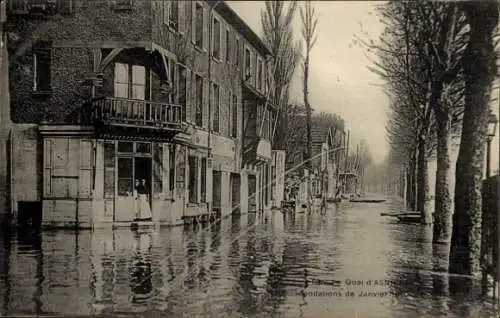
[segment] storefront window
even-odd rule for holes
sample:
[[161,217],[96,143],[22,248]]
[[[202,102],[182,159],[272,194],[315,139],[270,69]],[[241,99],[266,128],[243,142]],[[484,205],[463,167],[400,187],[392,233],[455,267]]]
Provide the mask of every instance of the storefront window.
[[123,196],[131,196],[133,189],[133,158],[118,158],[118,195]]

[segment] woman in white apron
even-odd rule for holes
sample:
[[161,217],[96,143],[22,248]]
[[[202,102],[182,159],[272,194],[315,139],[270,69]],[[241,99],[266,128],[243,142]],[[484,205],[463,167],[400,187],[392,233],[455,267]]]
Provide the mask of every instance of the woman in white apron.
[[136,187],[136,219],[140,221],[151,221],[152,217],[148,196],[149,194],[148,188],[146,184],[146,180],[142,179],[139,185],[137,181],[136,182],[137,186]]

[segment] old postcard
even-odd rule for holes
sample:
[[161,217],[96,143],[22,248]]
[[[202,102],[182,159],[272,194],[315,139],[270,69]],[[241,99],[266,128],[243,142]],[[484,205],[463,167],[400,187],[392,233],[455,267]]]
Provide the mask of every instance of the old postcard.
[[499,177],[500,37],[498,1],[196,1],[145,0],[0,0],[0,315],[5,317],[32,316],[71,317],[308,317],[499,317]]

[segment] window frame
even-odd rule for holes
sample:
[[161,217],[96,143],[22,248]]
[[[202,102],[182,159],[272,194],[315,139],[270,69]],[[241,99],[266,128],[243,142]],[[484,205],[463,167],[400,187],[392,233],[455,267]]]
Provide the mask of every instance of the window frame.
[[[33,57],[33,82],[32,89],[33,93],[38,94],[46,94],[52,92],[52,48],[50,44],[42,44],[34,46],[32,55]],[[48,82],[47,87],[43,87],[45,86],[39,84],[44,80]],[[40,52],[44,52],[45,56],[45,59],[41,59]],[[40,61],[44,61],[46,69],[45,70]],[[40,78],[41,74],[45,78]],[[49,74],[44,74],[44,72]]]
[[[212,23],[212,41],[211,53],[212,57],[215,61],[220,62],[222,59],[222,29],[222,22],[220,18],[215,15],[213,15],[211,23]],[[216,27],[216,22],[218,25],[218,29],[219,33],[218,40],[218,45],[216,45],[216,31],[215,33]],[[217,52],[214,52],[215,48],[217,48]]]
[[[193,95],[195,112],[195,126],[201,128],[204,126],[203,113],[203,101],[204,83],[204,79],[200,74],[194,73],[193,72],[194,81],[193,81],[195,86]],[[198,91],[198,80],[200,81],[201,87],[200,91]],[[198,117],[199,115],[199,119],[198,121]]]
[[231,64],[234,57],[233,55],[234,53],[232,52],[233,46],[231,45],[232,43],[232,30],[228,27],[226,27],[225,31],[225,37],[226,35],[225,42],[226,46],[225,53],[225,59],[226,63]]
[[[205,44],[205,9],[203,3],[199,1],[193,1],[192,4],[192,43],[200,50],[204,50]],[[201,12],[201,32],[200,39],[201,43],[198,43],[198,29],[199,25],[198,20],[198,10],[202,11]]]
[[240,37],[237,35],[235,36],[234,49],[235,60],[234,63],[235,66],[238,70],[241,66],[241,62],[240,60],[241,58]]
[[[210,89],[212,89],[212,101],[211,99],[212,107],[212,123],[211,127],[212,131],[216,133],[220,133],[221,132],[220,121],[220,112],[221,96],[221,92],[220,85],[214,82],[212,82]],[[214,99],[217,98],[216,100]]]
[[[251,80],[252,78],[252,54],[251,49],[247,46],[245,44],[244,49],[244,59],[243,64],[244,62],[243,68],[244,80]],[[248,53],[248,63],[247,60],[247,51]]]

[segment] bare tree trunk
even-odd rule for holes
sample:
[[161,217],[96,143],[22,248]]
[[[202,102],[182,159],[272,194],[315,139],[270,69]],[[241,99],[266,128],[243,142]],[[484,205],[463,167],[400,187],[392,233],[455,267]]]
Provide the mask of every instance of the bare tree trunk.
[[[304,89],[303,87],[304,93],[304,101],[306,108],[307,114],[306,112],[307,130],[307,143],[306,148],[307,158],[305,159],[310,159],[312,156],[312,114],[311,107],[309,103],[308,94],[308,88],[309,66],[309,50],[306,54],[306,59],[304,65]],[[308,160],[307,166],[311,172],[312,170],[312,160]]]
[[498,22],[498,10],[497,3],[493,1],[465,2],[462,6],[466,13],[470,24],[470,34],[468,46],[464,55],[464,69],[466,85],[465,90],[465,106],[463,116],[463,123],[459,153],[456,168],[455,206],[451,244],[449,272],[480,276],[480,264],[482,205],[481,190],[484,164],[489,95],[489,89],[496,72],[495,58],[493,42],[493,31]]
[[418,197],[417,204],[417,208],[420,213],[421,217],[421,222],[424,224],[432,224],[432,220],[428,204],[428,195],[429,191],[428,180],[428,171],[427,148],[427,144],[425,139],[421,137],[418,144],[418,161],[417,184]]
[[444,109],[440,111],[436,111],[437,135],[437,165],[435,191],[434,225],[433,232],[433,243],[449,243],[451,236],[452,203],[450,189],[450,140],[451,120],[450,111]]

